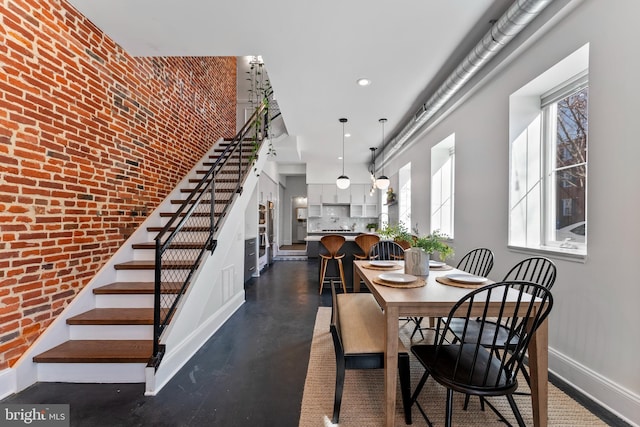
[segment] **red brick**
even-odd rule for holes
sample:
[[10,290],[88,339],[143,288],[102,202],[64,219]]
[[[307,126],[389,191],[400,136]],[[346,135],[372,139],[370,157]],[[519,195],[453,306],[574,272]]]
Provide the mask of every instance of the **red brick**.
[[[44,292],[56,301],[45,301],[28,308],[28,318],[18,312],[20,318],[3,324],[7,334],[20,334],[8,347],[0,350],[0,369],[16,361],[27,347],[122,245],[121,229],[136,227],[145,218],[130,218],[129,211],[140,207],[139,199],[150,211],[156,207],[208,148],[203,142],[234,134],[235,128],[235,58],[132,58],[65,2],[42,3],[34,0],[13,0],[0,7],[9,41],[0,45],[4,66],[0,71],[0,167],[4,180],[0,187],[0,210],[11,214],[0,226],[0,271],[0,286],[10,286],[15,298],[29,292]],[[164,75],[193,75],[182,99],[170,84],[153,75],[155,60]],[[197,104],[221,106],[209,118],[194,114],[194,96],[197,92]],[[113,104],[116,91],[122,94],[122,105],[130,108],[127,113]],[[129,158],[141,163],[139,168],[126,164]],[[93,200],[78,199],[78,194],[92,194]],[[115,175],[126,175],[128,180],[118,180]],[[37,48],[39,62],[32,61]],[[87,55],[87,49],[102,60]],[[99,217],[94,214],[98,209],[104,213]]]

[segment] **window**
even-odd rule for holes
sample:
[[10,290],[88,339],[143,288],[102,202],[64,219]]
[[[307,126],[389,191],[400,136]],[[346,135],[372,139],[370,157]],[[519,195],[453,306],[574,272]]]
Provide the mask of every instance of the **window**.
[[405,225],[410,231],[411,227],[411,163],[408,163],[399,170],[399,197],[398,201],[399,211],[399,222]]
[[572,246],[576,244],[585,244],[585,235],[567,235],[561,231],[579,224],[584,224],[586,219],[586,193],[588,106],[588,80],[586,75],[581,75],[550,95],[542,97],[541,104],[543,109],[544,145],[548,153],[547,166],[547,191],[546,240],[547,244],[561,243],[565,246]]
[[510,101],[509,245],[513,247],[565,253],[569,256],[586,256],[587,230],[587,219],[586,210],[588,110],[588,59],[589,45],[587,44],[513,94]]
[[452,134],[436,145],[431,150],[431,219],[430,224],[431,232],[438,231],[453,239],[454,235],[454,175],[455,153],[455,134]]

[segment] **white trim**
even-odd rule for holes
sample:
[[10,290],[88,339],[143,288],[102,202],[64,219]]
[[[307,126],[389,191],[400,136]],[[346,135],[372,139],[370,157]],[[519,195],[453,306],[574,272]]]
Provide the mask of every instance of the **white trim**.
[[598,373],[561,353],[549,347],[549,370],[565,382],[617,416],[634,426],[640,426],[640,395],[635,394],[622,386],[602,376]]
[[526,254],[529,255],[542,255],[550,258],[581,263],[585,263],[587,259],[587,255],[583,253],[579,253],[568,249],[545,247],[540,247],[536,248],[513,245],[508,245],[507,248],[513,252]]
[[15,369],[9,368],[0,372],[0,399],[3,399],[12,394],[16,392],[16,373]]

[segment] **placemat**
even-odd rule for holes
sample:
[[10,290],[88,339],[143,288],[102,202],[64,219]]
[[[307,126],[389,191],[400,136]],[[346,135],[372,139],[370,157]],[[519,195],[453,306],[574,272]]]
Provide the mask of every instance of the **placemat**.
[[463,288],[472,289],[476,289],[491,283],[493,283],[488,279],[483,282],[479,283],[465,283],[457,282],[447,278],[447,277],[442,276],[436,278],[436,281],[444,285]]
[[434,267],[430,266],[430,270],[438,271],[442,271],[453,270],[453,267],[448,265],[443,265],[445,266],[438,267]]
[[377,277],[372,279],[373,282],[379,285],[396,288],[414,288],[421,287],[426,285],[426,280],[422,278],[418,277],[416,281],[411,282],[407,283],[397,283],[385,281],[380,279]]
[[363,268],[374,270],[383,270],[383,271],[387,270],[391,271],[392,270],[397,270],[405,268],[401,265],[398,265],[390,267],[383,267],[377,266],[370,264],[367,263],[362,265]]

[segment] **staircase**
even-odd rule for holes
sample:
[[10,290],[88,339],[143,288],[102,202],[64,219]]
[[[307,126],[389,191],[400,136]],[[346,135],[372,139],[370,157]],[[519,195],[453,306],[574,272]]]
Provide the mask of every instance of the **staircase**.
[[[191,216],[203,225],[184,224],[180,229],[189,239],[175,239],[168,245],[161,263],[161,271],[156,272],[156,236],[163,231],[174,231],[175,227],[166,227],[167,223],[185,216],[188,209],[181,208],[197,186],[229,144],[229,141],[221,141],[195,171],[195,177],[183,181],[185,187],[178,190],[181,197],[162,203],[170,210],[157,212],[144,223],[154,223],[146,227],[147,241],[129,243],[132,255],[130,260],[113,264],[115,281],[93,288],[93,308],[65,318],[69,339],[32,357],[37,364],[37,381],[84,382],[146,382],[145,370],[152,362],[157,367],[162,356],[151,362],[154,355],[154,341],[158,345],[159,339],[154,340],[154,325],[158,331],[158,318],[154,319],[154,307],[158,304],[158,316],[163,320],[168,313],[169,319],[176,313],[176,298],[184,295],[193,280],[192,276],[201,262],[203,249],[215,250],[215,243],[211,244],[211,201],[203,203],[206,209],[194,211]],[[246,144],[227,160],[225,168],[215,175],[214,217],[219,219],[224,217],[239,188],[239,179],[245,179],[253,146]],[[156,295],[156,278],[159,273],[162,277],[160,286],[161,295]],[[178,278],[174,283],[167,277]],[[246,172],[241,175],[237,173],[241,170]]]

